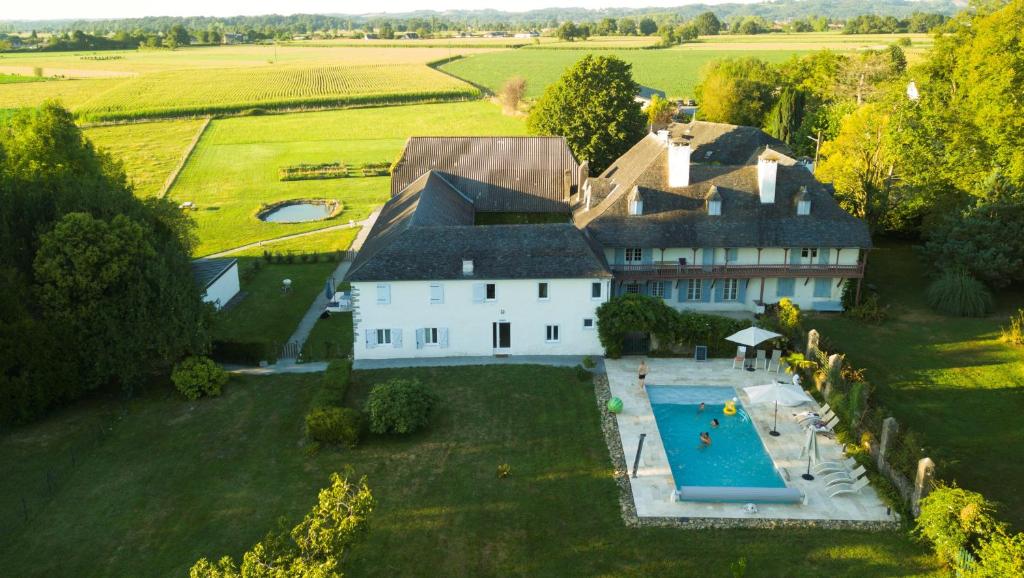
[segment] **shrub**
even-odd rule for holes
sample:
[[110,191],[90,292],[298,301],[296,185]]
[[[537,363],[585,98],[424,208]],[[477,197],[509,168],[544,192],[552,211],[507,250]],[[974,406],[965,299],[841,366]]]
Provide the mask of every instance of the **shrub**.
[[285,258],[283,254],[279,252],[275,252],[274,255],[274,261],[279,264],[285,263],[284,262]]
[[592,357],[588,355],[583,357],[582,362],[582,366],[588,369],[592,369],[596,367],[596,363]]
[[1001,328],[1001,341],[1013,345],[1024,345],[1024,309],[1019,309],[1014,315],[1010,317],[1010,324],[1008,328]]
[[361,413],[353,409],[340,407],[314,407],[305,418],[308,437],[318,442],[334,444],[342,444],[352,448],[357,446],[363,430],[364,421]]
[[678,311],[665,304],[664,300],[654,297],[632,294],[627,294],[612,298],[598,308],[598,336],[609,357],[616,358],[621,356],[624,337],[631,332],[654,333],[663,347],[704,344],[709,347],[709,354],[713,356],[729,355],[734,345],[723,341],[725,337],[747,326],[745,322],[722,316],[686,311]]
[[511,468],[509,464],[504,463],[497,466],[497,478],[502,479],[509,477],[511,474]]
[[404,434],[413,432],[428,425],[429,415],[439,398],[416,380],[393,379],[387,382],[375,385],[371,391],[366,404],[370,431],[380,434],[391,433]]
[[191,401],[203,396],[220,396],[223,385],[228,381],[228,374],[215,362],[210,358],[199,356],[193,356],[185,359],[176,365],[171,374],[171,379],[178,391]]
[[999,530],[991,538],[983,542],[978,555],[980,562],[973,575],[986,578],[998,578],[1012,576],[1024,576],[1024,532],[1011,536]]
[[289,252],[287,254],[286,252],[284,259],[286,264],[293,264],[295,260],[295,256],[293,253]]
[[881,304],[877,294],[870,294],[864,299],[860,305],[853,305],[845,310],[845,315],[851,318],[864,322],[874,324],[879,324],[883,322],[888,318],[889,306]]
[[985,315],[992,309],[993,303],[991,294],[984,284],[973,277],[963,269],[955,269],[946,271],[930,284],[926,293],[926,299],[930,307],[943,314],[968,317],[977,317]]
[[271,262],[273,257],[272,253],[268,250],[263,250],[262,257],[263,255],[263,259],[269,263]]
[[261,342],[243,342],[220,340],[214,340],[212,344],[210,357],[221,363],[231,363],[247,365],[255,365],[262,361],[274,361],[274,357],[270,353],[270,349],[267,343]]
[[994,517],[994,506],[980,494],[962,489],[955,485],[949,486],[939,484],[928,496],[921,500],[921,509],[914,532],[930,542],[940,560],[952,565],[956,560],[962,548],[976,553],[981,541],[991,536],[1002,529],[1002,525]]
[[331,362],[322,377],[322,387],[314,398],[312,403],[313,407],[324,406],[342,406],[344,402],[350,382],[352,364],[350,360],[340,359]]

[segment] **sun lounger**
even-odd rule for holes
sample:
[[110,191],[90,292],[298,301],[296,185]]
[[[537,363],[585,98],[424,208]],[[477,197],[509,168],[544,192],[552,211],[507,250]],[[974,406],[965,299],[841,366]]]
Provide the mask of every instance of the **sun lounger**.
[[816,432],[830,437],[834,435],[833,428],[839,422],[839,418],[834,415],[831,418],[824,422],[816,422],[808,425],[805,429],[812,428]]
[[854,467],[858,464],[852,456],[841,461],[830,461],[822,462],[813,466],[814,472],[818,475],[828,475],[826,474],[842,471],[847,471]]
[[821,406],[819,411],[813,411],[809,410],[802,412],[792,414],[794,418],[798,421],[800,421],[811,415],[822,415],[831,411],[831,406],[827,403],[825,403]]
[[868,485],[868,479],[865,477],[857,480],[851,483],[846,484],[842,484],[835,486],[830,494],[830,499],[842,495],[858,494],[862,489]]
[[818,422],[826,423],[836,416],[834,414],[830,409],[819,415],[809,415],[801,419],[796,420],[801,427],[807,427]]
[[733,362],[733,369],[737,368],[737,363],[739,363],[741,370],[745,362],[746,354],[746,346],[738,346]]
[[766,370],[771,371],[773,364],[777,374],[781,369],[781,357],[782,351],[778,349],[773,350],[771,358],[768,364]]
[[825,483],[826,487],[852,483],[857,480],[866,475],[866,469],[862,466],[858,466],[851,471],[841,471],[826,475],[825,478]]
[[767,368],[767,362],[766,351],[758,349],[756,352],[755,369],[760,369],[763,365],[766,370]]

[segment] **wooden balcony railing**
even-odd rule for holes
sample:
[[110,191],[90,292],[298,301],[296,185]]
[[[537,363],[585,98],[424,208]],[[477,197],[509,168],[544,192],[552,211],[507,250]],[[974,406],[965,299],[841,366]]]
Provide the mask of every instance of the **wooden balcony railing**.
[[648,264],[611,264],[612,271],[618,279],[666,279],[699,278],[715,279],[730,278],[781,277],[825,277],[862,278],[864,271],[864,263],[849,265],[827,264],[745,264],[685,265],[675,262],[655,262]]

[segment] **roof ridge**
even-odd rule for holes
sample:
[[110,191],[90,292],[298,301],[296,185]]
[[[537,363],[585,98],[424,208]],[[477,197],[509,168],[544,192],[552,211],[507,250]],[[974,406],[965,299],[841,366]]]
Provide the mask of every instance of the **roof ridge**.
[[[602,202],[597,205],[592,211],[585,211],[587,217],[581,224],[580,228],[585,227],[602,215],[623,195],[625,191],[631,190],[636,183],[647,171],[654,163],[660,155],[660,150],[658,155],[653,155],[649,161],[643,166],[643,170],[626,185],[621,185],[617,183]],[[645,138],[651,137],[657,140],[657,136],[653,133],[648,133]],[[633,147],[637,146],[643,141],[638,141]]]

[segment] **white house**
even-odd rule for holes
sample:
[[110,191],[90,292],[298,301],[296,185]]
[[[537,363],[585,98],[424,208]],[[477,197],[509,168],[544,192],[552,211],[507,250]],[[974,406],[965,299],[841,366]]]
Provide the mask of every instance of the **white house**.
[[634,292],[654,296],[679,309],[757,313],[786,296],[806,310],[839,311],[845,282],[852,279],[858,297],[870,238],[866,225],[841,209],[830,194],[783,144],[756,128],[692,121],[645,137],[599,176],[590,177],[587,162],[579,164],[560,137],[411,138],[393,172],[392,193],[347,276],[353,287],[356,358],[492,355],[577,355],[602,353],[596,330],[596,308],[611,296]]
[[203,291],[203,301],[214,304],[215,308],[220,309],[232,299],[240,290],[240,286],[237,259],[197,259],[192,262],[192,271],[195,282]]

